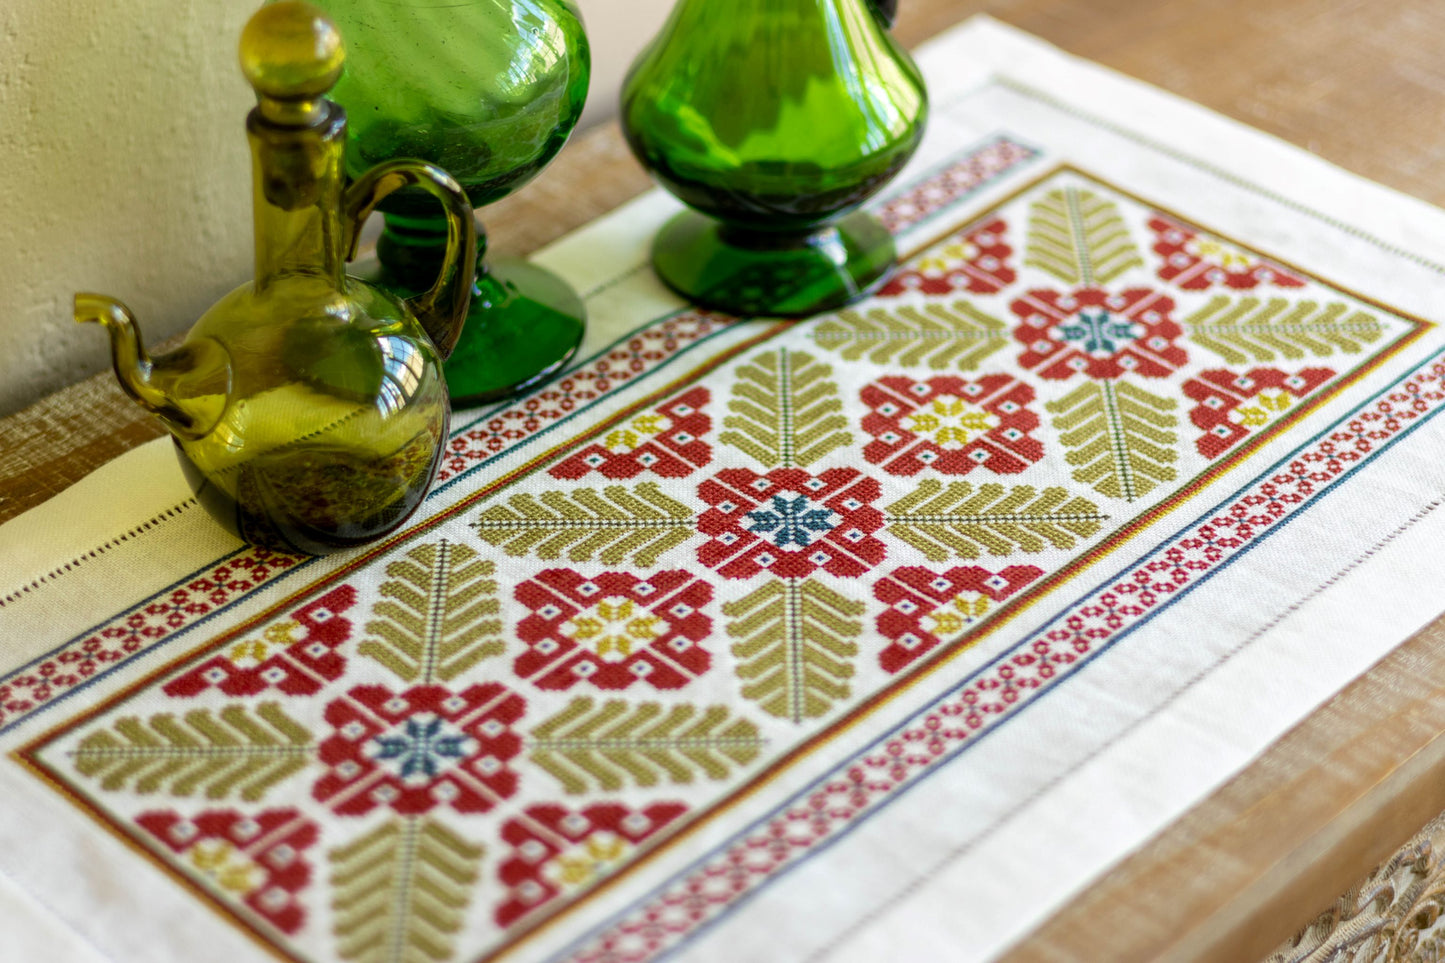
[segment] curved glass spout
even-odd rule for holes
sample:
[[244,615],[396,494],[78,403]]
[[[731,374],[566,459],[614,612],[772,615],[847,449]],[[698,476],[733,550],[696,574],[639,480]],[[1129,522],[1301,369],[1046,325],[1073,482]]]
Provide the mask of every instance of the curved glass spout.
[[103,324],[110,338],[113,367],[124,391],[159,418],[173,434],[190,439],[200,438],[216,426],[224,412],[231,385],[231,365],[229,355],[219,343],[210,339],[194,339],[175,351],[153,358],[146,353],[133,315],[123,303],[104,295],[78,292],[74,299],[74,317],[77,322]]

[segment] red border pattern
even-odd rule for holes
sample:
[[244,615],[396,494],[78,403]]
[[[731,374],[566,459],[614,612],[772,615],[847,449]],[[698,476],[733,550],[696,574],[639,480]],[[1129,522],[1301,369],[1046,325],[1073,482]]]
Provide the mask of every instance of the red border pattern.
[[0,726],[12,723],[96,675],[106,665],[125,660],[255,590],[292,567],[301,559],[262,548],[249,548],[225,559],[201,576],[114,617],[108,623],[80,637],[37,664],[25,668],[0,684]]
[[1445,401],[1445,359],[1438,355],[1394,390],[1326,436],[1319,437],[1282,470],[1237,496],[1227,509],[1178,538],[1114,584],[1089,595],[1062,618],[968,680],[963,687],[916,714],[882,745],[836,768],[828,780],[646,902],[568,958],[577,963],[642,963],[671,948],[764,882],[838,834],[847,825],[878,808],[926,772],[951,758],[963,743],[1025,705],[1087,657],[1102,650],[1177,593],[1193,585],[1254,544],[1365,458],[1402,434],[1408,425],[1438,410]]
[[1000,136],[993,142],[933,175],[911,190],[883,204],[876,213],[886,228],[895,235],[917,224],[944,207],[968,195],[1018,164],[1038,156],[1038,151]]

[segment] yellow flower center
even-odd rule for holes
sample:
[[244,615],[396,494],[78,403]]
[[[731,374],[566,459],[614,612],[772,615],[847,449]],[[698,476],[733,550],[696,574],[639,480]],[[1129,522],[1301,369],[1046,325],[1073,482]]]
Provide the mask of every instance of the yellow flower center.
[[602,443],[605,448],[614,453],[626,453],[634,450],[642,445],[651,437],[659,434],[671,425],[670,419],[662,415],[653,413],[639,416],[631,421],[625,426],[614,429],[605,435]]
[[292,644],[300,638],[304,628],[298,623],[290,621],[281,621],[268,626],[263,632],[261,638],[245,640],[233,644],[227,651],[227,657],[235,664],[241,667],[250,667],[261,663],[269,656],[273,647],[283,648]]
[[662,635],[664,627],[661,619],[630,599],[622,597],[610,597],[577,614],[560,627],[562,634],[589,648],[605,662],[620,662],[628,658],[636,648],[643,646]]
[[914,434],[927,438],[944,449],[956,449],[964,447],[1000,425],[998,416],[953,396],[945,395],[936,398],[925,407],[907,416],[903,421],[903,427]]
[[985,615],[991,607],[991,600],[983,595],[971,592],[962,594],[950,602],[924,617],[921,624],[926,631],[940,638],[946,638],[959,634],[968,625]]
[[220,840],[203,840],[195,845],[187,854],[190,862],[201,873],[213,879],[221,889],[243,896],[248,895],[264,882],[264,874],[260,867],[247,856],[233,847],[230,843]]
[[599,832],[559,854],[544,870],[544,874],[553,882],[566,889],[584,887],[604,875],[624,859],[632,847],[625,839],[608,832]]
[[1231,411],[1231,420],[1247,428],[1256,429],[1264,426],[1275,420],[1294,405],[1296,399],[1284,390],[1268,389],[1260,392],[1253,398]]
[[1186,243],[1185,248],[1186,252],[1198,258],[1218,264],[1227,270],[1240,270],[1247,269],[1251,263],[1250,257],[1220,242],[1210,239],[1196,236]]
[[960,240],[942,247],[937,254],[924,257],[918,261],[918,270],[925,275],[941,275],[958,266],[977,258],[980,252],[977,246],[966,240]]

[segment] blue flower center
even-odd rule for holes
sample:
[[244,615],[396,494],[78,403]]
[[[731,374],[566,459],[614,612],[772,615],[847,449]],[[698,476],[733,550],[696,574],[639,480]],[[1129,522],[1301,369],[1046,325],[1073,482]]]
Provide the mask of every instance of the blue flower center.
[[369,755],[376,760],[390,762],[392,767],[404,781],[414,782],[430,781],[455,761],[466,758],[474,749],[473,740],[440,717],[428,713],[407,719],[402,726],[387,733],[374,737]]
[[1131,320],[1116,318],[1100,307],[1081,310],[1077,315],[1058,326],[1057,331],[1063,340],[1080,348],[1090,355],[1105,357],[1113,355],[1140,336],[1138,326]]
[[798,495],[793,498],[777,495],[772,498],[771,508],[760,508],[746,514],[752,523],[747,530],[763,534],[781,549],[791,544],[806,548],[815,539],[830,531],[840,523],[832,510],[812,503],[806,496]]

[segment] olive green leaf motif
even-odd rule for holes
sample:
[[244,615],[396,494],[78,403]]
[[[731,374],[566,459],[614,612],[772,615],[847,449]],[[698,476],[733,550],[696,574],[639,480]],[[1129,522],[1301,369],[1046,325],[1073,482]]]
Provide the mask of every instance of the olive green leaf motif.
[[477,881],[483,851],[429,817],[389,821],[350,844],[331,851],[334,927],[340,958],[357,963],[443,963],[455,954],[455,940]]
[[865,604],[847,599],[818,581],[794,579],[773,580],[741,599],[721,606],[724,614],[732,620],[725,629],[735,643],[730,651],[740,661],[736,671],[743,682],[742,695],[771,715],[798,723],[823,716],[851,693],[848,681],[855,673],[853,662],[859,650],[854,640],[861,634]]
[[993,482],[977,486],[959,480],[947,484],[931,479],[920,481],[915,491],[884,509],[887,531],[921,551],[933,563],[956,557],[976,559],[986,553],[995,556],[1041,552],[1049,547],[1064,550],[1073,548],[1079,540],[1096,534],[1108,517],[1095,504],[1060,487],[1048,487],[1039,492],[1029,485],[1007,487]]
[[1157,396],[1126,382],[1103,381],[1085,383],[1065,397],[1045,405],[1067,451],[1066,462],[1075,468],[1071,477],[1105,495],[1131,502],[1149,493],[1160,484],[1176,479],[1177,436],[1172,429],[1178,425],[1178,418],[1172,413],[1179,404],[1174,400]]
[[794,353],[785,348],[755,356],[738,368],[720,439],[758,460],[764,467],[807,467],[853,439],[848,431],[831,366],[803,353]]
[[1008,345],[1012,340],[1004,323],[970,305],[967,301],[960,300],[948,305],[934,303],[885,308],[873,308],[865,311],[843,310],[813,327],[812,336],[819,346],[838,351],[845,360],[866,359],[874,363],[929,367],[934,370],[975,370],[990,356]]
[[557,560],[564,556],[575,563],[597,560],[609,565],[631,562],[645,567],[655,565],[662,554],[679,545],[694,533],[693,510],[663,494],[655,482],[644,482],[631,489],[612,485],[600,491],[579,488],[569,494],[552,489],[535,497],[522,492],[484,510],[472,525],[481,539],[515,557],[533,554],[545,560]]
[[380,586],[381,599],[372,610],[377,618],[365,625],[367,634],[358,647],[359,653],[376,660],[407,682],[431,683],[451,681],[485,658],[502,655],[506,646],[502,640],[494,565],[468,546],[444,541],[419,546],[385,568],[391,579]]
[[1221,356],[1227,363],[1272,362],[1281,359],[1298,360],[1310,357],[1326,357],[1337,353],[1356,354],[1383,335],[1384,327],[1374,316],[1342,302],[1320,303],[1308,300],[1293,302],[1283,298],[1231,297],[1218,294],[1183,321],[1184,330],[1194,342]]
[[1143,260],[1114,201],[1088,190],[1068,186],[1052,190],[1030,206],[1029,237],[1025,263],[1043,270],[1069,285],[1087,286],[1108,283],[1130,268],[1143,266]]
[[238,798],[250,802],[260,801],[273,786],[304,768],[311,759],[314,740],[310,732],[288,717],[274,701],[251,708],[231,704],[214,713],[208,709],[194,709],[178,719],[173,713],[159,713],[148,718],[126,717],[83,738],[72,754],[78,773],[97,780],[106,791],[131,790],[140,794],[164,793],[181,799],[201,795],[210,800]]
[[528,741],[532,761],[559,781],[567,794],[579,794],[595,790],[615,792],[630,784],[649,788],[664,781],[687,785],[702,777],[720,781],[758,756],[766,742],[755,723],[732,713],[726,705],[714,705],[701,709],[685,704],[668,707],[652,702],[631,705],[621,700],[607,700],[598,705],[589,697],[579,697],[534,730]]

